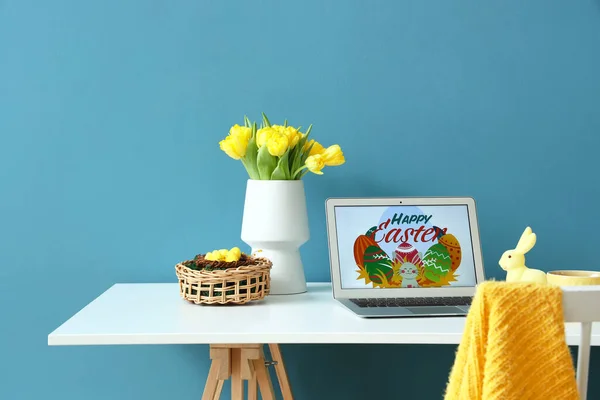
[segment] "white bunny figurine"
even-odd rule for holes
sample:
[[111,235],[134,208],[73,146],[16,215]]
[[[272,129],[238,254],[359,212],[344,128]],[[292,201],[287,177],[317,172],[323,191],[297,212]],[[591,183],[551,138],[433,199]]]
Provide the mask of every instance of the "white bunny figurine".
[[546,283],[546,273],[540,270],[534,269],[529,269],[525,264],[525,253],[529,252],[534,246],[536,242],[536,234],[532,232],[531,228],[527,227],[523,233],[515,249],[504,252],[499,262],[499,264],[503,270],[507,271],[506,282],[529,282]]

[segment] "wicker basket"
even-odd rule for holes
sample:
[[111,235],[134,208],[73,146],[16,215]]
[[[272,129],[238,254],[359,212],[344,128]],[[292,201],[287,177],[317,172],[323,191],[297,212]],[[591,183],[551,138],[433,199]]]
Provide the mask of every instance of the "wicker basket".
[[[218,262],[205,260],[203,255],[199,255],[193,260],[180,263],[175,266],[176,273],[178,278],[181,297],[190,302],[197,304],[244,304],[253,300],[260,300],[270,293],[270,270],[272,266],[272,262],[264,258],[254,258],[243,255],[241,259],[235,263]],[[195,265],[202,269],[193,269],[189,267]]]

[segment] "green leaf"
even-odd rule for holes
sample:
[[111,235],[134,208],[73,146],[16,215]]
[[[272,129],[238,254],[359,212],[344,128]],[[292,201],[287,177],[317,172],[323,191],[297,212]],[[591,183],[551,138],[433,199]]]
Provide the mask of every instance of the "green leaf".
[[302,154],[301,161],[302,164],[304,164],[304,163],[309,156],[313,146],[315,145],[313,143],[307,150],[306,152]]
[[244,125],[247,127],[252,127],[252,123],[250,121],[247,116],[244,116]]
[[287,127],[288,126],[288,122],[286,118],[284,121],[284,127]]
[[271,178],[271,180],[287,180],[287,179],[281,168],[279,168],[279,163],[278,165],[273,172]]
[[297,148],[298,148],[300,153],[302,153],[304,147],[308,141],[308,136],[304,136],[304,137],[300,139],[296,147]]
[[305,137],[308,138],[308,136],[309,136],[312,129],[312,125],[313,127],[312,123],[308,128],[305,134]]
[[273,172],[277,165],[277,158],[269,153],[266,145],[261,147],[258,151],[257,162],[257,166],[261,181],[262,180],[269,180]]
[[[313,143],[304,153],[303,153],[301,161],[301,165],[304,164],[309,155],[311,150],[314,145]],[[305,139],[306,137],[307,141],[312,128],[312,123],[307,130]]]
[[290,150],[288,149],[280,159],[275,169],[272,174],[271,179],[274,180],[290,180],[289,160],[289,156]]
[[309,152],[310,152],[310,148],[305,151],[303,149],[306,144],[308,140],[308,134],[311,128],[309,126],[307,133],[298,143],[294,149],[294,151],[290,160],[290,170],[294,175],[290,178],[295,179],[296,175],[294,172],[298,170],[302,166],[303,166]]
[[301,178],[306,171],[306,167],[304,166],[302,166],[296,170],[292,172],[292,180],[297,180],[301,179]]
[[297,168],[295,168],[296,163],[297,165],[298,153],[299,153],[295,147],[294,151],[290,152],[288,163],[290,173],[290,178],[292,179],[294,178],[293,173]]
[[252,164],[248,164],[245,159],[241,159],[241,161],[245,168],[247,172],[250,179],[255,180],[259,180],[260,178],[257,171],[256,166],[252,166]]
[[[309,136],[311,132],[312,128],[312,123],[308,128],[304,136],[297,145],[298,152],[294,154],[294,157],[291,164],[290,170],[294,173],[294,171],[298,171],[305,163],[306,159],[308,156],[312,147],[311,145],[306,151],[303,150],[305,145],[309,140]],[[300,179],[301,176],[297,176],[297,174],[292,175],[292,179]]]
[[242,161],[251,179],[256,180],[260,180],[260,175],[257,166],[257,159],[258,147],[257,147],[255,138],[254,136],[250,138],[246,151],[246,154]]
[[263,122],[266,127],[271,127],[271,123],[270,122],[264,112],[263,114],[262,112]]
[[288,149],[289,154],[288,157],[288,168],[291,172],[293,170],[292,168],[296,157],[299,150],[299,144],[298,144],[292,149]]

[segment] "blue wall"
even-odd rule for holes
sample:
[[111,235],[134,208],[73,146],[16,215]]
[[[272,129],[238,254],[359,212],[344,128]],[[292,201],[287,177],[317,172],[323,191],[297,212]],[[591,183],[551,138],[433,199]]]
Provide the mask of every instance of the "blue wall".
[[[294,2],[197,0],[165,1],[0,1],[0,318],[0,399],[199,399],[207,368],[207,346],[74,347],[48,348],[47,334],[115,282],[175,282],[173,264],[206,249],[238,243],[245,181],[243,168],[219,151],[217,143],[245,113],[256,119],[263,110],[275,120],[289,119],[293,124],[314,124],[314,134],[326,144],[341,143],[348,164],[305,179],[312,237],[303,251],[309,281],[330,280],[324,219],[324,199],[329,196],[470,195],[477,198],[487,276],[502,278],[497,262],[503,250],[513,245],[527,223],[539,234],[539,243],[528,257],[528,265],[539,268],[598,268],[599,191],[597,155],[600,144],[600,0],[414,1],[303,0]],[[452,346],[362,346],[284,346],[298,399],[394,399],[403,391],[406,398],[439,399],[456,349]],[[593,351],[592,397],[600,397],[600,352]]]

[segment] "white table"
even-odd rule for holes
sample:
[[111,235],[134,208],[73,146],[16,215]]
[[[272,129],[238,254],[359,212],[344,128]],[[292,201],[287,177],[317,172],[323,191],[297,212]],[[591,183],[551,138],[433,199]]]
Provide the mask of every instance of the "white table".
[[[249,387],[249,399],[256,399],[256,376],[242,365],[250,365],[251,370],[256,369],[262,392],[265,375],[262,344],[270,344],[282,390],[286,400],[293,398],[283,363],[277,344],[297,343],[364,344],[459,344],[463,332],[465,317],[375,319],[365,319],[357,317],[333,299],[330,283],[310,283],[308,293],[291,296],[269,296],[262,301],[239,306],[201,306],[191,304],[180,298],[178,284],[116,284],[47,336],[49,345],[124,345],[147,344],[210,344],[213,361],[203,399],[217,399],[224,381],[232,376],[232,398],[243,398],[243,386],[234,386],[235,376],[241,382],[240,377],[255,385]],[[568,345],[579,345],[580,324],[566,323],[566,336]],[[594,322],[590,344],[600,346],[600,325]]]
[[[48,336],[48,345],[118,345],[151,344],[288,343],[305,344],[309,343],[352,344],[379,343],[402,344],[459,344],[464,326],[465,317],[376,319],[359,318],[340,305],[332,297],[331,285],[327,283],[309,283],[309,291],[305,294],[289,296],[268,296],[261,302],[239,306],[201,306],[188,303],[180,298],[177,284],[116,284],[63,324]],[[579,344],[579,325],[568,323],[566,328],[568,345]],[[600,326],[594,323],[591,345],[600,346]]]

